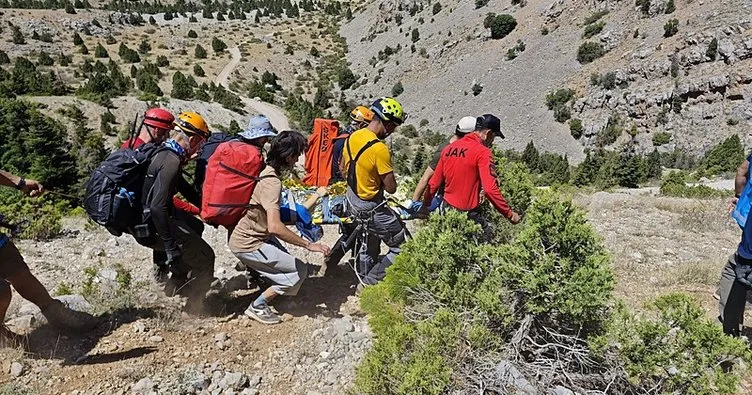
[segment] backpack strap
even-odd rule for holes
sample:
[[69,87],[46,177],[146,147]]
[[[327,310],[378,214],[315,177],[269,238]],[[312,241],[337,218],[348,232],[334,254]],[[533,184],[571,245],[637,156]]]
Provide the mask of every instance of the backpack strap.
[[347,152],[349,160],[348,167],[347,184],[357,196],[357,191],[356,164],[358,160],[365,151],[380,141],[379,139],[374,139],[366,143],[356,154],[354,158],[353,158],[349,143],[349,135],[345,141],[345,149]]

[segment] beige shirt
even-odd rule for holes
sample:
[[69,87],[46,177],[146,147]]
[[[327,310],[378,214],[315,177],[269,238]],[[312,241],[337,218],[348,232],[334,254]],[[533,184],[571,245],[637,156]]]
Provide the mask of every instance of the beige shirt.
[[266,166],[260,174],[260,177],[266,177],[259,180],[255,187],[249,204],[253,206],[249,208],[230,234],[228,243],[229,247],[232,252],[252,252],[258,250],[264,242],[269,236],[266,210],[279,210],[281,192],[282,188],[282,184],[275,171],[271,166]]

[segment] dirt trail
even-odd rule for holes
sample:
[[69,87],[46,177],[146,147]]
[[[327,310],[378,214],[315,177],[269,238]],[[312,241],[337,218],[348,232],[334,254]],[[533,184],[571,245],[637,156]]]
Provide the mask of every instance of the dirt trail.
[[[252,98],[248,98],[241,95],[237,92],[233,92],[239,95],[245,105],[247,110],[252,113],[259,113],[268,117],[274,127],[278,130],[286,130],[290,129],[289,122],[282,109],[272,104],[268,103]],[[229,90],[230,89],[228,83],[229,77],[235,69],[239,63],[241,58],[241,53],[238,46],[228,49],[232,56],[228,64],[223,69],[215,79],[215,83],[223,86]]]

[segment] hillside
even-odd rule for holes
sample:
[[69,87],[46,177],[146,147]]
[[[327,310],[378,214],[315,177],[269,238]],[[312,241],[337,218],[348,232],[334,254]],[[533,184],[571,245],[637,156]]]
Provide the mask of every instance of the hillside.
[[[599,145],[613,146],[612,136],[599,139],[609,124],[618,125],[616,147],[630,138],[626,132],[635,127],[640,151],[649,152],[653,150],[653,136],[662,132],[670,133],[670,142],[659,147],[659,151],[672,151],[675,147],[698,155],[731,134],[739,134],[747,145],[752,141],[745,131],[752,119],[751,96],[752,48],[748,1],[677,1],[673,13],[665,14],[666,3],[654,1],[648,5],[646,13],[632,2],[524,1],[511,5],[507,2],[494,0],[477,9],[472,2],[445,1],[435,13],[437,1],[411,3],[389,2],[370,3],[356,10],[352,19],[340,29],[349,46],[348,58],[354,72],[361,77],[361,85],[347,96],[359,100],[388,93],[394,84],[401,82],[405,91],[400,97],[415,123],[425,118],[432,129],[449,133],[455,121],[464,115],[486,112],[499,113],[508,133],[501,147],[521,150],[531,140],[544,150],[565,154],[572,160],[579,161],[583,156],[583,148]],[[582,120],[585,136],[577,140],[571,136],[568,123],[558,123],[546,105],[545,95],[560,88],[571,88],[575,97],[567,103],[572,117]],[[503,39],[492,39],[483,24],[486,13],[511,14],[517,21],[517,27]],[[606,51],[604,56],[585,65],[577,61],[578,46],[585,41],[599,42]],[[602,30],[588,39],[583,39],[584,21],[598,11],[609,11],[593,24],[604,22]],[[604,75],[614,72],[615,86],[607,85],[608,89],[590,84],[592,74]],[[664,25],[673,18],[679,19],[678,34],[664,38]],[[524,41],[524,49],[511,61],[504,56],[519,40]],[[712,38],[717,38],[718,48],[713,61],[706,53]],[[389,46],[394,55],[378,58],[375,54]],[[483,90],[477,96],[471,91],[476,82]],[[413,43],[415,28],[419,36]]]

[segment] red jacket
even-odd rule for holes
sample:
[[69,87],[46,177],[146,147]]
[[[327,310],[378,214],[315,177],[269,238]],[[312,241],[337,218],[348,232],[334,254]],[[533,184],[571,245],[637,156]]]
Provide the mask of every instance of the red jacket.
[[[183,200],[173,195],[173,204],[176,209],[186,212],[192,215],[200,215],[200,210],[197,206]],[[136,148],[146,143],[140,138],[141,137],[136,136],[135,139],[133,148]],[[122,143],[120,147],[121,149],[128,148],[131,143],[131,139],[129,138]]]
[[444,183],[444,201],[458,210],[469,211],[477,209],[480,203],[480,192],[482,188],[486,197],[497,210],[508,219],[512,216],[513,212],[500,191],[497,178],[495,164],[491,150],[483,144],[482,139],[476,134],[472,133],[446,146],[442,151],[441,157],[428,185],[424,202],[432,199],[441,184]]

